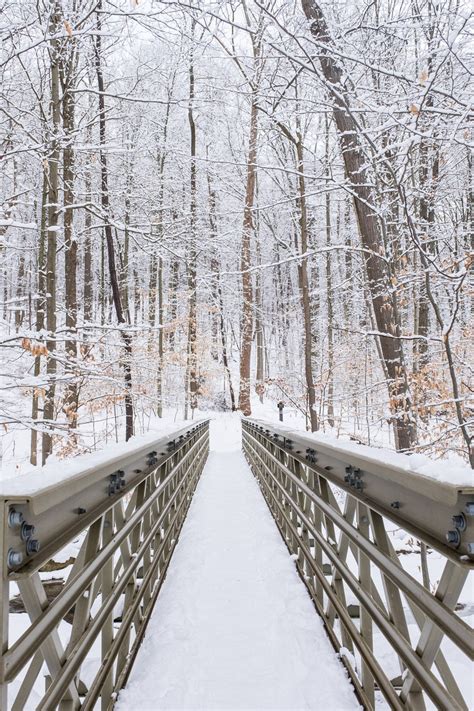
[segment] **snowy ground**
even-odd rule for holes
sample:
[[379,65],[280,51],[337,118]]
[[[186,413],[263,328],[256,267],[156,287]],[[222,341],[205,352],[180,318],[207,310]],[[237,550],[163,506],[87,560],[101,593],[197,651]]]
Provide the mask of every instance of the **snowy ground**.
[[262,496],[240,450],[240,427],[236,417],[221,416],[211,424],[211,452],[193,501],[163,587],[127,687],[119,696],[118,711],[163,711],[167,709],[246,709],[337,710],[360,708],[344,670],[335,655],[303,584],[280,537]]

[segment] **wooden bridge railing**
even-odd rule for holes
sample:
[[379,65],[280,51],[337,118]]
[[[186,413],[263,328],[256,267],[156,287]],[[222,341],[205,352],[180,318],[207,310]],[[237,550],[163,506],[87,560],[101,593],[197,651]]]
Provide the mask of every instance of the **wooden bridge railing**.
[[[243,449],[286,545],[295,557],[297,568],[322,619],[335,649],[345,664],[361,701],[367,709],[373,709],[383,696],[392,709],[424,709],[428,697],[439,710],[468,709],[469,701],[461,689],[473,689],[468,660],[474,657],[473,631],[455,611],[474,559],[474,488],[451,485],[411,473],[402,467],[377,461],[377,452],[320,441],[304,434],[265,422],[244,418],[243,423]],[[434,575],[429,589],[423,585],[418,570],[404,567],[414,556],[397,555],[392,534],[394,529],[409,533],[417,541],[428,546],[428,566],[441,565]],[[467,671],[455,674],[444,654],[445,639],[457,648],[457,668]]]
[[[209,422],[205,420],[179,430],[164,438],[148,439],[145,444],[130,444],[114,456],[92,455],[80,459],[80,470],[73,475],[47,484],[41,482],[41,474],[5,482],[0,493],[0,531],[2,546],[0,565],[1,592],[0,638],[2,645],[0,664],[0,709],[22,711],[27,704],[38,709],[76,709],[111,708],[118,692],[125,683],[159,591],[208,452]],[[57,553],[74,539],[79,540],[79,550],[64,586],[53,600],[49,599],[40,572]],[[27,616],[9,615],[9,602],[13,585],[17,587],[30,622],[18,640],[9,641],[12,619]]]

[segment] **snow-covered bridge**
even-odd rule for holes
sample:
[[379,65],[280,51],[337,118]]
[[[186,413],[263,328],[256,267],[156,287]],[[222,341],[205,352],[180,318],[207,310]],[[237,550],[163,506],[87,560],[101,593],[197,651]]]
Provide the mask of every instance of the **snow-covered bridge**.
[[[409,459],[397,454],[383,461],[378,451],[360,445],[337,443],[246,418],[241,431],[236,417],[222,416],[173,431],[160,439],[150,436],[79,459],[56,471],[51,465],[40,473],[5,482],[1,493],[2,575],[1,709],[142,709],[349,709],[366,707],[467,709],[472,704],[469,659],[473,659],[473,638],[459,602],[472,566],[474,533],[474,489],[458,484],[449,484],[412,472]],[[60,580],[51,591],[51,562],[64,560],[65,585]],[[23,605],[28,615],[9,614],[9,602]]]

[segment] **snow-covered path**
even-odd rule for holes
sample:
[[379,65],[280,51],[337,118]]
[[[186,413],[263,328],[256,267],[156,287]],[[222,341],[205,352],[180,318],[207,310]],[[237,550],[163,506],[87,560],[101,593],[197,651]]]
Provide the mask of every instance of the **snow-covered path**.
[[359,707],[344,670],[335,655],[303,584],[285,547],[240,449],[240,425],[237,417],[221,416],[211,423],[211,451],[188,514],[164,584],[126,689],[121,692],[116,709],[120,711],[162,711],[166,709],[233,709],[250,710],[277,709],[334,711]]

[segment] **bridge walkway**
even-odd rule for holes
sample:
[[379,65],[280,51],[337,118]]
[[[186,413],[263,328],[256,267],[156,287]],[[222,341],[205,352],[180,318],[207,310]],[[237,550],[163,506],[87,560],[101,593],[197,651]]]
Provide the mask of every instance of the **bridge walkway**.
[[332,711],[360,708],[343,667],[335,655],[319,618],[282,540],[241,450],[239,418],[224,416],[211,422],[210,454],[196,491],[164,584],[126,687],[120,694],[116,710],[163,711],[167,709],[242,709],[292,709],[328,709]]

